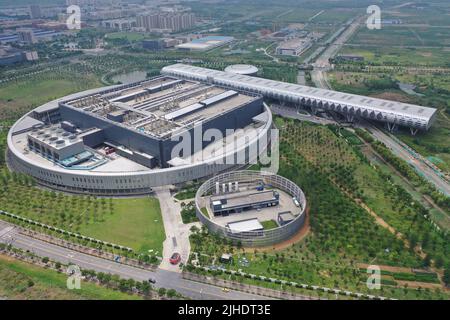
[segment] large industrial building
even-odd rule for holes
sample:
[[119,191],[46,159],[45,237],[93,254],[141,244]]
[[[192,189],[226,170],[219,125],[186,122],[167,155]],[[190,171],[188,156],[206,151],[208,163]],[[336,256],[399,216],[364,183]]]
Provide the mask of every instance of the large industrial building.
[[349,121],[359,117],[386,123],[390,131],[397,126],[409,127],[414,134],[417,130],[428,130],[434,122],[437,113],[436,109],[427,107],[351,94],[288,83],[226,72],[182,64],[176,64],[162,68],[162,74],[223,86],[234,90],[238,90],[260,94],[265,97],[309,107],[313,110],[322,110],[333,111],[345,115]]
[[[260,95],[244,93],[217,86],[166,76],[161,76],[135,83],[87,91],[44,104],[22,117],[10,130],[8,137],[8,163],[11,169],[27,173],[36,178],[41,184],[67,191],[94,194],[142,194],[150,192],[152,187],[180,183],[204,177],[254,161],[255,155],[251,150],[264,151],[270,139],[268,132],[272,124],[271,114]],[[208,132],[215,134],[205,137]]]
[[190,42],[185,43],[177,45],[176,48],[180,50],[187,51],[207,51],[219,47],[223,46],[232,42],[234,39],[233,37],[225,36],[206,36],[201,38],[195,39]]
[[303,192],[294,182],[275,174],[246,170],[221,173],[211,178],[201,185],[196,194],[195,201],[197,217],[211,232],[247,247],[255,247],[270,246],[289,239],[299,232],[304,225],[307,213],[307,202]]

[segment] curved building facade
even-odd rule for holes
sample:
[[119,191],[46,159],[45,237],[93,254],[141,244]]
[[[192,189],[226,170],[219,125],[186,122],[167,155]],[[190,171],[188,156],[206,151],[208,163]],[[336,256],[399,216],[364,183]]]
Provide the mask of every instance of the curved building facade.
[[[209,176],[237,167],[241,167],[244,163],[229,161],[242,153],[246,155],[245,162],[254,162],[270,141],[269,132],[272,126],[272,117],[269,109],[258,96],[249,96],[214,86],[205,86],[192,82],[177,82],[175,87],[163,88],[164,83],[174,82],[178,79],[162,79],[159,77],[142,82],[93,90],[72,95],[47,103],[26,114],[13,125],[8,134],[7,162],[10,169],[28,174],[36,179],[42,185],[68,192],[104,195],[128,195],[149,193],[153,187],[181,183]],[[234,133],[224,135],[222,140],[206,141],[202,139],[200,145],[186,153],[184,149],[174,157],[170,151],[178,146],[171,138],[176,137],[180,141],[189,140],[197,134],[202,135],[210,129],[219,134],[227,129],[243,130],[252,129],[245,137],[247,143],[238,144],[233,148],[224,148],[226,139],[235,140]],[[203,119],[200,127],[195,120]],[[173,104],[173,100],[179,98],[178,105]],[[257,154],[250,154],[250,150],[258,150]]]
[[[235,243],[239,242],[246,247],[260,247],[273,245],[289,239],[295,235],[304,225],[306,217],[306,210],[307,204],[305,196],[302,190],[294,183],[288,179],[275,174],[265,173],[258,171],[242,170],[240,171],[227,172],[215,176],[204,183],[197,191],[195,200],[196,208],[196,214],[200,221],[207,227],[209,231],[220,236],[231,240]],[[280,190],[286,193],[297,200],[299,204],[295,212],[291,212],[294,218],[288,223],[278,227],[268,230],[235,232],[225,225],[214,221],[203,213],[204,208],[202,198],[205,196],[214,194],[218,183],[220,186],[238,182],[239,186],[248,183],[253,183],[256,181],[260,181],[267,185]]]

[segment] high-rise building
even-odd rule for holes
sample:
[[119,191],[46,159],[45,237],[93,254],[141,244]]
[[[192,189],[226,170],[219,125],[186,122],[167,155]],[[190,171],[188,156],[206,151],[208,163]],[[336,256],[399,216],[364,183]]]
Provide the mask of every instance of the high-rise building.
[[17,32],[18,37],[18,41],[21,42],[29,44],[33,44],[37,42],[37,40],[32,29],[28,28],[24,28],[22,29],[18,29]]
[[36,4],[32,4],[34,5],[30,5],[30,18],[33,19],[38,19],[42,18],[42,14],[40,6]]
[[144,29],[148,31],[155,29],[165,29],[170,30],[174,32],[186,29],[192,28],[195,24],[195,18],[194,14],[190,13],[176,13],[160,12],[158,13],[145,14],[137,16],[137,27]]

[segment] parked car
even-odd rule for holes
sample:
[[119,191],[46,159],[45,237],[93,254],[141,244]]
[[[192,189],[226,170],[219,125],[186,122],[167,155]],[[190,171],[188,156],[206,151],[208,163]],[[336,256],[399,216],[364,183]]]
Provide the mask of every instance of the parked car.
[[178,253],[173,253],[169,261],[170,261],[171,264],[176,265],[181,261],[181,255]]
[[156,280],[152,278],[149,278],[148,281],[149,283],[154,284],[156,283]]

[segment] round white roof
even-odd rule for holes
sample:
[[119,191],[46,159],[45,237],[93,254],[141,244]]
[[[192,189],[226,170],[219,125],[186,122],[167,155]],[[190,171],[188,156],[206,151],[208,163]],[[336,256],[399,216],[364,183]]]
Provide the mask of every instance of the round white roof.
[[255,74],[259,71],[258,68],[252,65],[240,64],[234,64],[236,65],[231,65],[227,67],[226,67],[224,71],[227,72],[237,74],[246,75],[250,75]]

